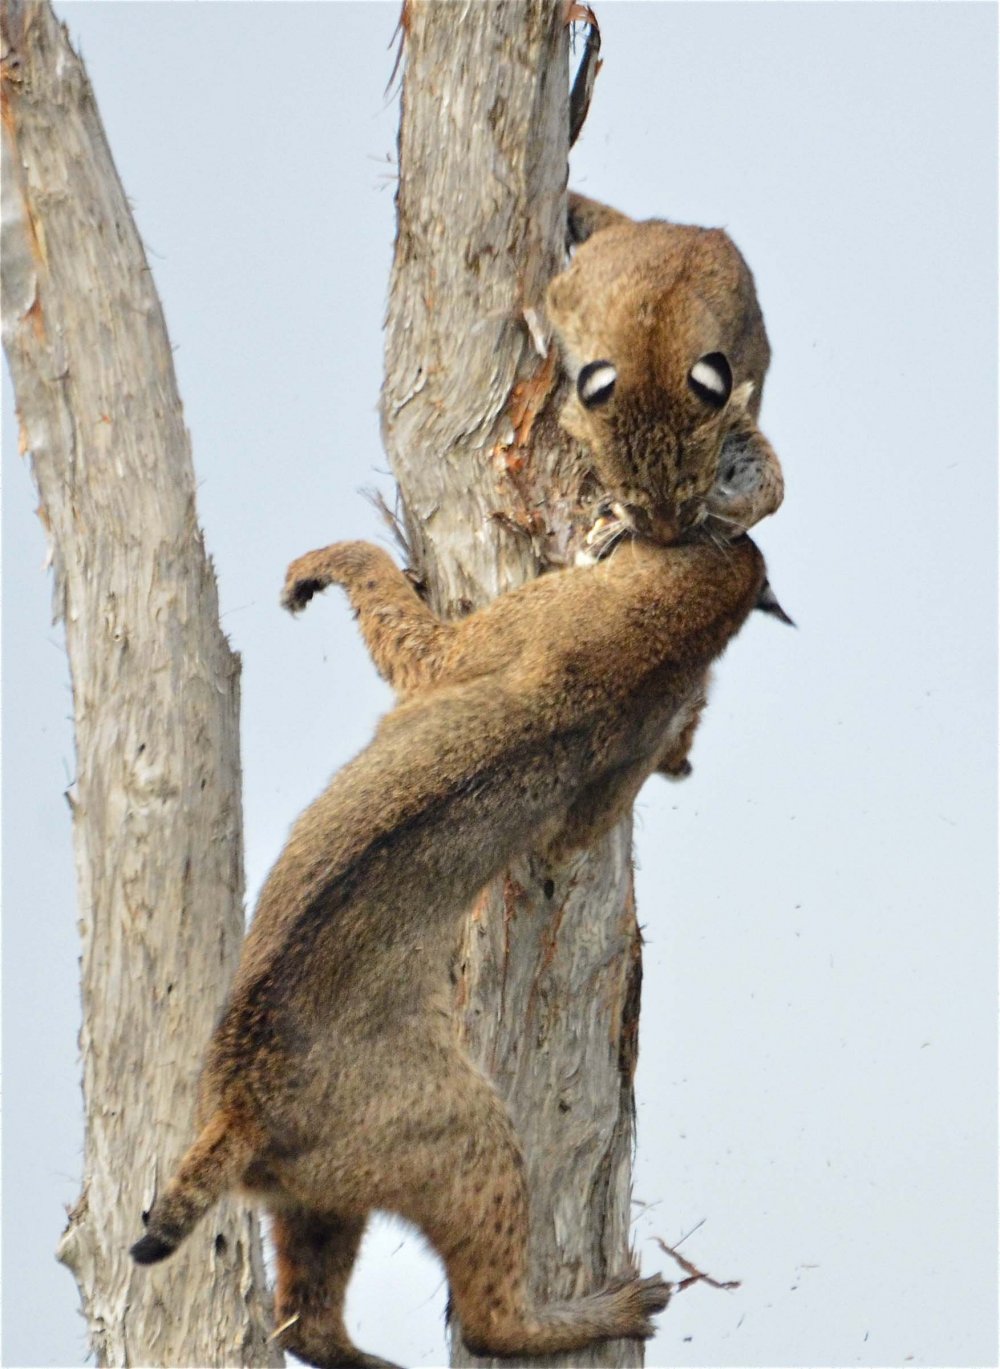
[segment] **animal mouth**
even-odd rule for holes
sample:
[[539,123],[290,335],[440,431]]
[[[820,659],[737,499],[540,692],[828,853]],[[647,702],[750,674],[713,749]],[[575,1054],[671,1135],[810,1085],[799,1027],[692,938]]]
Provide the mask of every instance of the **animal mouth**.
[[695,501],[689,501],[676,510],[670,509],[653,509],[644,505],[614,501],[613,507],[615,514],[634,534],[662,545],[673,544],[695,521],[695,509],[689,506]]
[[623,538],[636,534],[626,506],[606,496],[596,506],[591,524],[585,536],[582,550],[578,559],[581,564],[592,564],[607,557]]
[[583,560],[588,563],[604,559],[625,537],[636,537],[663,545],[669,545],[678,541],[683,534],[705,520],[706,512],[703,500],[690,500],[685,502],[677,513],[655,513],[644,505],[604,496],[596,506],[591,524],[584,540]]

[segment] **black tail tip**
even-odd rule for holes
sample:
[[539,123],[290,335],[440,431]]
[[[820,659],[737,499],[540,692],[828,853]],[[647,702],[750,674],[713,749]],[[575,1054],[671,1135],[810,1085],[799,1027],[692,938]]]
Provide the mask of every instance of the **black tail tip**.
[[756,608],[775,617],[784,623],[794,628],[798,626],[795,622],[785,611],[780,604],[769,583],[765,579],[756,604]]
[[147,1265],[159,1262],[171,1254],[176,1248],[175,1244],[168,1241],[157,1235],[147,1233],[130,1248],[130,1255],[137,1264]]

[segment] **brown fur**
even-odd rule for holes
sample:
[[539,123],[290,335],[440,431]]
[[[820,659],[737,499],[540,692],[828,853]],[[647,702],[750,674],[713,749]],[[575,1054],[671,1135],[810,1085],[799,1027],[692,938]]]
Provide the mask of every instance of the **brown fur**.
[[[616,495],[629,521],[664,543],[704,521],[726,538],[736,536],[779,507],[784,492],[780,462],[756,424],[771,352],[750,271],[726,232],[652,220],[639,223],[593,200],[570,194],[570,239],[579,244],[569,267],[549,284],[547,313],[559,337],[567,370],[574,380],[586,364],[607,359],[619,373],[614,395],[607,404],[587,410],[574,390],[562,413],[563,426],[590,450],[600,483]],[[723,353],[732,371],[732,392],[727,405],[714,412],[692,390],[687,378],[700,357]]]
[[[282,1345],[315,1366],[383,1364],[352,1346],[343,1323],[344,1293],[368,1213],[377,1208],[396,1213],[419,1227],[445,1262],[455,1311],[468,1347],[484,1355],[527,1356],[580,1349],[598,1339],[647,1336],[670,1291],[662,1279],[627,1275],[587,1298],[535,1307],[526,1288],[529,1219],[521,1150],[508,1115],[492,1087],[460,1048],[452,1019],[449,967],[462,914],[476,893],[516,855],[545,843],[557,856],[588,844],[620,818],[654,768],[681,775],[704,696],[707,669],[755,606],[764,582],[763,558],[746,536],[726,546],[697,531],[685,545],[665,546],[637,535],[597,564],[548,574],[457,623],[439,622],[385,552],[364,542],[344,542],[298,559],[289,569],[283,602],[296,610],[331,582],[346,588],[376,665],[401,696],[368,746],[300,817],[262,890],[226,1010],[210,1045],[200,1085],[199,1136],[148,1216],[147,1233],[132,1250],[141,1263],[164,1258],[225,1190],[238,1186],[273,1213],[278,1257],[276,1312]],[[646,471],[651,526],[677,525],[671,491],[687,469],[684,460],[662,484]],[[715,447],[701,434],[698,458],[713,468],[690,487],[712,489],[726,424],[714,423]],[[674,414],[682,440],[668,451],[687,452],[687,410]],[[636,491],[613,480],[608,488],[631,506]],[[619,469],[603,447],[603,472]]]
[[279,1260],[277,1323],[298,1317],[281,1335],[284,1346],[317,1365],[369,1363],[348,1342],[342,1321],[343,1290],[364,1220],[374,1207],[395,1212],[419,1226],[443,1258],[464,1337],[482,1353],[528,1355],[581,1348],[595,1338],[649,1334],[649,1315],[666,1304],[666,1284],[632,1279],[572,1304],[532,1309],[525,1286],[528,1216],[520,1150],[505,1108],[458,1046],[450,1013],[449,961],[462,912],[479,888],[518,854],[546,838],[560,852],[588,843],[624,813],[702,690],[705,670],[753,608],[764,576],[759,552],[745,539],[727,549],[705,542],[671,549],[629,541],[606,561],[545,576],[457,624],[437,623],[384,551],[363,543],[346,543],[303,558],[291,570],[287,600],[299,604],[321,583],[345,584],[380,669],[412,691],[382,722],[375,738],[300,818],[263,889],[227,1009],[212,1041],[201,1084],[202,1133],[153,1209],[136,1258],[162,1258],[225,1189],[240,1186],[275,1213]]

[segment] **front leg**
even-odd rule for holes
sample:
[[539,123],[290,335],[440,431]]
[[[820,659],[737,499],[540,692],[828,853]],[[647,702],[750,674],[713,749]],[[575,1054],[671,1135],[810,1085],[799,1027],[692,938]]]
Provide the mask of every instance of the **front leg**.
[[364,541],[341,542],[303,555],[292,562],[287,569],[281,602],[292,613],[300,612],[315,594],[336,583],[346,590],[374,664],[381,675],[403,697],[436,682],[441,673],[444,655],[456,629],[438,619],[416,593],[414,586],[384,550]]

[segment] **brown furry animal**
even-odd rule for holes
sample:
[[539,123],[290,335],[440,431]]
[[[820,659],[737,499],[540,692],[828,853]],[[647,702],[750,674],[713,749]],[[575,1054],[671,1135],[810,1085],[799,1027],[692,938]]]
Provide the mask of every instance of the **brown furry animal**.
[[[505,1107],[456,1042],[448,971],[462,914],[476,893],[515,856],[545,843],[557,855],[587,844],[617,821],[655,767],[682,774],[709,668],[760,598],[765,581],[762,557],[747,536],[722,546],[700,526],[727,436],[747,423],[748,404],[731,412],[722,364],[699,371],[697,350],[680,375],[684,404],[669,392],[673,425],[662,481],[649,451],[642,477],[596,427],[600,469],[626,516],[641,529],[595,565],[561,570],[526,585],[459,623],[439,622],[384,551],[362,542],[341,543],[301,558],[290,566],[283,601],[294,610],[331,582],[346,588],[377,666],[402,696],[367,747],[299,818],[261,893],[226,1009],[209,1047],[200,1087],[197,1138],[147,1217],[147,1231],[131,1252],[141,1264],[167,1257],[224,1191],[238,1187],[272,1212],[278,1255],[276,1311],[282,1345],[316,1366],[384,1364],[352,1346],[343,1322],[344,1293],[368,1214],[376,1208],[395,1212],[419,1227],[445,1262],[455,1311],[469,1349],[484,1355],[527,1356],[577,1350],[598,1339],[647,1336],[670,1291],[662,1279],[626,1275],[590,1297],[534,1307],[525,1286],[529,1221],[521,1151]],[[710,339],[711,355],[733,353],[739,375],[743,328],[728,318]],[[611,398],[586,383],[586,366],[577,393],[588,414]],[[640,533],[690,529],[686,545],[664,546]],[[682,274],[671,298],[672,311],[696,282]],[[619,355],[614,364],[626,380],[631,362]],[[556,322],[571,333],[564,299]]]
[[199,1100],[200,1135],[148,1216],[147,1232],[132,1251],[141,1263],[166,1257],[223,1192],[237,1185],[274,1213],[279,1269],[276,1313],[285,1347],[315,1365],[377,1364],[352,1347],[342,1321],[343,1294],[367,1215],[374,1207],[395,1212],[419,1226],[445,1261],[456,1313],[469,1348],[487,1355],[534,1355],[581,1348],[594,1339],[651,1333],[650,1314],[666,1305],[668,1289],[660,1280],[627,1279],[577,1302],[533,1309],[525,1289],[528,1216],[520,1150],[504,1106],[455,1040],[448,969],[461,915],[477,891],[516,855],[546,839],[561,851],[589,842],[622,814],[651,770],[680,742],[700,697],[706,670],[754,606],[764,580],[761,556],[746,538],[723,550],[708,541],[671,548],[629,541],[596,567],[568,569],[536,580],[458,624],[437,623],[385,552],[363,543],[341,544],[293,564],[287,596],[296,605],[324,581],[346,585],[379,666],[393,681],[425,686],[384,718],[373,741],[299,819],[263,889],[226,1010],[208,1051]]
[[784,495],[780,462],[757,425],[770,349],[750,270],[726,232],[653,220],[637,223],[609,207],[570,193],[569,238],[579,245],[568,269],[555,278],[548,288],[547,311],[562,346],[564,366],[577,384],[561,416],[563,426],[589,449],[601,485],[615,496],[621,519],[664,544],[702,523],[725,537],[735,537],[778,508]]

